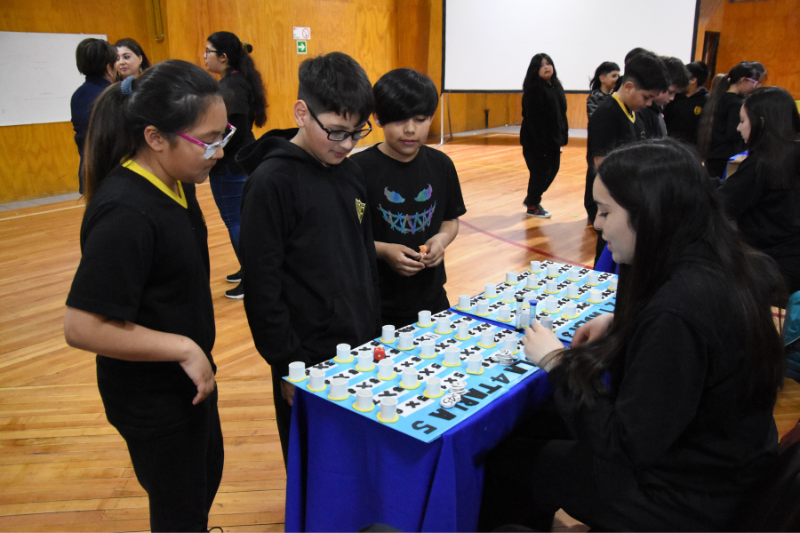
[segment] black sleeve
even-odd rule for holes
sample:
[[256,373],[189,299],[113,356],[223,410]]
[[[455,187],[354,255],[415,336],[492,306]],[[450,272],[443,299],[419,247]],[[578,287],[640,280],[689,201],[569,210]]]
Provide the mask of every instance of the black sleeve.
[[542,147],[547,145],[546,140],[549,136],[547,132],[547,118],[543,98],[543,89],[535,85],[523,93],[523,106],[525,110],[525,120],[524,124],[528,132],[528,137],[534,147]]
[[740,122],[740,116],[741,102],[734,102],[728,109],[727,111],[725,135],[726,140],[739,144],[743,142],[741,135],[737,129]]
[[245,310],[256,348],[262,357],[271,365],[286,365],[293,361],[303,361],[308,365],[312,364],[311,359],[301,352],[299,339],[292,328],[282,286],[283,266],[286,245],[297,222],[292,206],[297,205],[294,191],[287,185],[290,181],[273,175],[262,165],[246,180],[243,194],[240,235],[240,251],[244,276]]
[[239,114],[247,115],[249,111],[249,92],[246,79],[240,75],[229,74],[220,81],[221,91],[226,107],[228,116]]
[[702,395],[709,356],[707,346],[681,317],[670,313],[663,313],[642,320],[633,337],[627,352],[628,362],[616,398],[609,394],[599,397],[591,407],[579,406],[575,397],[566,386],[567,377],[559,366],[548,374],[555,387],[555,397],[557,409],[573,433],[580,440],[588,444],[599,458],[615,463],[627,464],[637,468],[645,468],[667,452],[693,420]]
[[619,142],[617,128],[617,122],[614,116],[616,110],[609,106],[603,106],[596,109],[589,120],[588,129],[588,134],[591,141],[589,148],[591,157],[604,157],[617,146]]
[[245,143],[247,133],[251,131],[251,125],[246,114],[235,113],[237,114],[228,114],[228,122],[236,128],[236,131],[224,149],[225,154],[232,154],[231,159],[233,162],[233,157],[237,154],[239,150]]
[[600,97],[597,93],[593,91],[588,97],[586,103],[587,114],[587,118],[590,118],[599,105],[601,101]]
[[143,292],[152,263],[155,237],[152,227],[140,214],[127,207],[118,205],[108,205],[91,214],[82,244],[82,257],[66,302],[67,306],[109,318],[133,322],[137,318]]
[[455,166],[450,158],[446,156],[447,157],[446,166],[446,206],[444,214],[444,220],[452,220],[464,215],[467,211],[464,202],[461,190],[460,183]]
[[757,204],[763,194],[763,188],[756,175],[757,163],[754,158],[748,156],[740,165],[734,174],[723,181],[722,186],[719,190],[728,215],[732,220],[736,220]]

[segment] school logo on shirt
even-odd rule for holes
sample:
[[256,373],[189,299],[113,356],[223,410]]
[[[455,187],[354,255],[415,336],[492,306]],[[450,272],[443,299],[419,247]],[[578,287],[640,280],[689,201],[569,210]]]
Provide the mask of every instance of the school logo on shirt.
[[696,106],[694,109],[694,114],[699,116],[702,112],[703,108],[699,106]]
[[356,205],[356,210],[360,224],[362,221],[366,204],[358,199],[356,197],[355,201]]

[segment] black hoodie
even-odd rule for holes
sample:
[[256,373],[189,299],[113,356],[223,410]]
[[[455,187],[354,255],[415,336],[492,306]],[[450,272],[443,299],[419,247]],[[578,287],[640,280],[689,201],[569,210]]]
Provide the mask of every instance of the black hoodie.
[[347,158],[339,165],[326,167],[301,148],[288,141],[296,134],[295,130],[272,130],[255,142],[241,149],[235,159],[249,174],[243,193],[240,244],[246,312],[256,348],[274,370],[286,375],[289,362],[304,361],[308,366],[334,357],[338,343],[347,343],[354,347],[380,335],[380,319],[375,250],[368,210],[364,208],[367,197],[360,168]]

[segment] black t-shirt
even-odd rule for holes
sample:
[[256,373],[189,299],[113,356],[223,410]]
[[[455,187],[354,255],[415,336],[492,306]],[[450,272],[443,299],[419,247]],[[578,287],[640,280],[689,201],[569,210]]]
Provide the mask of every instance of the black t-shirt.
[[676,94],[675,99],[664,107],[664,118],[667,129],[667,134],[671,137],[694,145],[697,141],[697,130],[702,113],[709,96],[708,90],[702,87],[689,98],[683,93]]
[[[113,319],[128,321],[155,330],[189,337],[204,351],[215,370],[211,351],[215,341],[215,323],[209,283],[209,264],[206,224],[191,187],[184,191],[187,207],[183,206],[141,175],[120,166],[107,176],[87,207],[81,229],[82,257],[66,302],[67,306]],[[98,383],[109,421],[116,426],[123,426],[132,431],[168,430],[179,426],[200,411],[191,404],[197,389],[178,362],[134,362],[97,355]]]
[[661,107],[654,103],[649,106],[644,108],[636,113],[637,121],[641,119],[645,132],[646,139],[656,139],[664,137],[666,134],[666,128],[664,124],[664,120],[661,115]]
[[643,122],[634,113],[631,121],[631,113],[626,106],[624,111],[621,104],[613,95],[601,103],[589,119],[587,148],[590,162],[595,157],[604,157],[615,148],[646,138]]
[[237,130],[233,137],[224,149],[224,155],[211,170],[210,175],[215,176],[224,174],[227,168],[231,168],[233,172],[245,172],[235,161],[235,156],[240,148],[255,141],[252,129],[254,122],[254,104],[249,85],[245,76],[237,71],[224,76],[220,81],[221,92],[226,105],[228,120]]
[[744,141],[737,129],[740,119],[740,110],[744,99],[742,95],[726,91],[721,97],[713,121],[711,145],[706,159],[728,159],[744,150]]
[[[447,155],[423,145],[416,157],[410,162],[400,162],[386,155],[376,146],[350,157],[363,169],[367,188],[367,203],[372,215],[374,241],[401,244],[416,251],[440,230],[443,221],[456,219],[466,213],[465,207],[455,166]],[[386,262],[378,260],[378,269],[383,315],[409,315],[428,309],[443,296],[446,277],[444,261],[434,268],[426,268],[411,277],[400,276]]]

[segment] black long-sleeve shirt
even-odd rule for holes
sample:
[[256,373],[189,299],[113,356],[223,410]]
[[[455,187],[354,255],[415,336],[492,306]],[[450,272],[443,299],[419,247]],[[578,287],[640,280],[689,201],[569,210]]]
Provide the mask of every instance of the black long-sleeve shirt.
[[520,134],[520,142],[523,147],[536,150],[542,150],[566,145],[568,141],[568,125],[566,115],[567,105],[563,89],[544,83],[532,85],[524,91],[522,101],[522,112],[523,118]]

